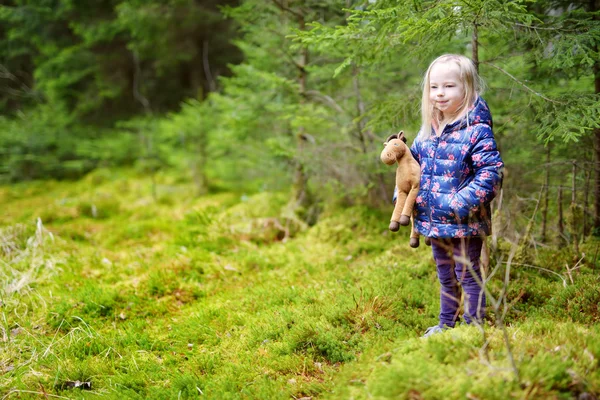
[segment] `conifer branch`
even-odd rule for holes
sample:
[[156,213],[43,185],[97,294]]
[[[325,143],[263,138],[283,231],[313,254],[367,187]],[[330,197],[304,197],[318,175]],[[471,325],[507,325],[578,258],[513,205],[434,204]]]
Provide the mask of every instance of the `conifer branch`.
[[488,65],[500,71],[508,76],[513,80],[535,95],[547,101],[557,104],[565,105],[567,103],[560,102],[556,100],[551,99],[544,95],[536,91],[528,86],[520,80],[502,68],[494,64],[485,61],[481,61],[481,63]]

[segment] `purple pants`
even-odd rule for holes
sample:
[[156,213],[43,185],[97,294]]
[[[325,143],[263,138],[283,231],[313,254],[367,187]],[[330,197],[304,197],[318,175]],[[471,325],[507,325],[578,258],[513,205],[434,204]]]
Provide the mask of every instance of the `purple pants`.
[[[441,288],[441,309],[439,317],[439,326],[454,327],[458,318],[460,299],[460,286],[464,294],[464,321],[468,324],[482,321],[485,315],[485,308],[486,302],[485,293],[477,281],[481,282],[480,258],[483,240],[479,237],[470,237],[468,238],[436,239],[431,240],[433,255],[437,268],[437,272]],[[471,266],[466,263],[467,259]]]

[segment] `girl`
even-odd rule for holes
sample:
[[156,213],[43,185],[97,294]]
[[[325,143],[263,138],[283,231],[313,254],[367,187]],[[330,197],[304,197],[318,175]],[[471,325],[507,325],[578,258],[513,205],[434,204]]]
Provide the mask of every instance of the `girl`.
[[460,293],[459,282],[464,294],[465,301],[463,318],[466,323],[481,322],[485,314],[485,296],[482,286],[480,267],[480,257],[482,246],[482,237],[491,233],[490,203],[495,196],[501,182],[502,161],[493,135],[491,114],[486,103],[480,96],[482,91],[480,79],[473,63],[465,56],[449,54],[435,59],[426,71],[423,84],[422,111],[422,127],[411,148],[413,155],[421,167],[420,189],[415,204],[415,227],[419,233],[431,239],[433,255],[441,288],[441,308],[438,325],[428,328],[423,338],[455,326],[458,316]]

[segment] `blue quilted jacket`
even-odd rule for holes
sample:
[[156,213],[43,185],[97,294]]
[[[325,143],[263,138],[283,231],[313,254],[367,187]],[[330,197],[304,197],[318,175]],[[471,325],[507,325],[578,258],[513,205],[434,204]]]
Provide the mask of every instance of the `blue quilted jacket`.
[[415,203],[416,213],[415,224],[419,233],[427,237],[438,238],[451,238],[487,235],[491,234],[491,220],[490,203],[495,196],[501,184],[503,163],[498,150],[492,130],[492,118],[486,102],[480,96],[468,112],[467,117],[446,126],[441,135],[424,140],[417,136],[410,150],[421,167],[420,189]]

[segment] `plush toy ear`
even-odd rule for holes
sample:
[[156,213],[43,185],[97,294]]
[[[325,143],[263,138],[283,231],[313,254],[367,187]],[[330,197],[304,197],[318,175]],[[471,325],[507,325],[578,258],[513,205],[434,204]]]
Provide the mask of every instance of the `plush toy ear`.
[[397,139],[398,139],[398,134],[393,134],[389,136],[384,143],[385,144],[387,144],[390,140]]
[[407,140],[405,136],[404,137],[404,133],[405,132],[401,131],[397,134],[397,138],[401,140],[405,143],[407,143]]

